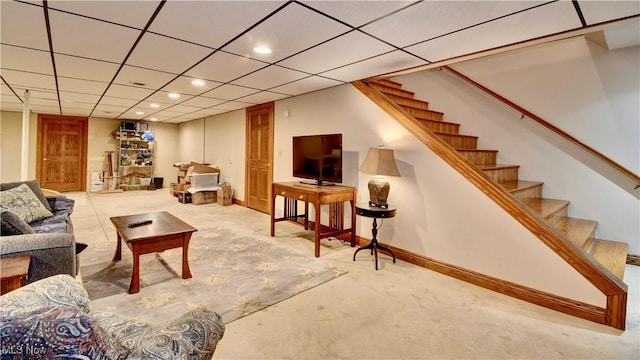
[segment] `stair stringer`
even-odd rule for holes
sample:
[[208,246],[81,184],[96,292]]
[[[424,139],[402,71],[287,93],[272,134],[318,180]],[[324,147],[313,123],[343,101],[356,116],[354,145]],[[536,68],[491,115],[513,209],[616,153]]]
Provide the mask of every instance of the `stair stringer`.
[[[458,151],[442,140],[431,130],[420,122],[381,92],[362,81],[355,81],[351,83],[366,96],[379,106],[421,142],[484,193],[493,201],[527,229],[606,296],[606,308],[601,308],[568,299],[560,299],[541,292],[532,292],[526,287],[511,283],[504,282],[504,286],[499,286],[500,279],[491,278],[471,271],[430,259],[421,259],[415,262],[428,268],[495,291],[575,316],[624,330],[626,319],[627,285],[570,241],[565,236],[505,190],[476,166],[461,155]],[[406,260],[411,261],[411,253]]]

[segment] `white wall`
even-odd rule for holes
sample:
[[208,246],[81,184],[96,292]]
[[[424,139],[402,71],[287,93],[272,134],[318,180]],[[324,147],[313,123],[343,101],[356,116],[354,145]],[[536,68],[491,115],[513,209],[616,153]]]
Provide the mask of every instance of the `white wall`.
[[[460,64],[454,66],[459,71],[560,127],[564,127],[572,135],[590,139],[588,144],[616,160],[638,158],[640,151],[639,113],[640,90],[638,72],[640,47],[604,53],[597,45],[580,38],[576,38]],[[499,150],[497,162],[507,164],[520,164],[520,179],[543,181],[543,197],[570,200],[569,216],[599,221],[596,236],[605,239],[627,242],[631,254],[640,254],[640,203],[634,194],[617,184],[598,168],[602,163],[528,119],[520,120],[520,114],[445,71],[434,70],[395,78],[406,88],[416,92],[416,97],[428,101],[431,109],[445,112],[445,120],[462,124],[461,133],[479,136],[479,148]],[[628,73],[630,79],[623,81],[621,75],[610,70],[599,72],[594,63],[609,64],[623,74]],[[529,59],[540,59],[544,66]],[[622,116],[613,115],[624,112],[630,112]],[[584,106],[593,110],[584,112]],[[602,88],[608,83],[608,91]],[[572,105],[579,108],[572,111]]]
[[203,118],[179,124],[178,145],[179,145],[178,152],[179,162],[183,162],[187,163],[192,161],[199,162],[205,162],[204,156],[205,126],[205,119]]
[[233,192],[233,198],[244,201],[245,197],[244,189],[245,179],[245,136],[246,129],[245,110],[241,109],[213,117],[206,118],[205,123],[205,136],[206,140],[204,144],[205,161],[220,168],[220,175],[219,180],[228,182],[232,186]]

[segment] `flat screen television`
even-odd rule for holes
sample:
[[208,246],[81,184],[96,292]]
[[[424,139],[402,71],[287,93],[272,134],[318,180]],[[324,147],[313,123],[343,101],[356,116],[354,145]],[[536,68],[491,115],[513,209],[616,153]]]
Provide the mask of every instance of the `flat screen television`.
[[318,185],[328,185],[342,182],[342,134],[322,134],[320,135],[297,136],[293,137],[293,176],[300,178],[314,180],[311,182],[302,182],[304,183]]

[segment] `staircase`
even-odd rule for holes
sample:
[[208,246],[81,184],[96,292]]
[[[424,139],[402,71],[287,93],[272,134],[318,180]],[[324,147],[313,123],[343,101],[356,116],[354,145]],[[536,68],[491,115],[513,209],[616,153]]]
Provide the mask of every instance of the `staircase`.
[[[592,220],[580,219],[569,216],[569,201],[565,200],[543,198],[542,193],[543,182],[518,179],[519,165],[497,163],[497,150],[477,149],[478,136],[460,134],[460,124],[444,121],[444,113],[430,110],[426,101],[415,99],[413,93],[403,89],[401,84],[390,80],[377,80],[372,82],[353,84],[370,97],[380,94],[395,105],[387,106],[387,112],[398,119],[394,114],[407,115],[427,128],[428,136],[435,136],[471,163],[502,190],[518,200],[516,206],[526,207],[525,211],[535,213],[547,224],[560,234],[561,242],[571,242],[578,250],[570,251],[569,257],[583,257],[584,262],[596,261],[599,265],[591,266],[605,278],[611,278],[614,283],[622,284],[628,248],[626,243],[595,238],[597,222]],[[626,285],[624,291],[624,305],[622,310],[626,312]],[[594,272],[590,269],[582,273],[587,278]],[[375,90],[366,91],[362,87],[367,85]],[[564,253],[565,259],[572,264],[572,260]],[[624,324],[611,326],[624,328]],[[607,304],[615,302],[609,298]],[[606,294],[603,287],[598,287]],[[572,245],[564,245],[570,249]],[[414,126],[411,130],[417,131]],[[596,284],[598,280],[591,281]]]

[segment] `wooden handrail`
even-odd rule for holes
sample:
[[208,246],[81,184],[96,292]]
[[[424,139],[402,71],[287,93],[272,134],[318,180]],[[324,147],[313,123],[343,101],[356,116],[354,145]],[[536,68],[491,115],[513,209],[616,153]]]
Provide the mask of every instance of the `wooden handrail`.
[[467,179],[532,233],[581,274],[607,297],[606,316],[602,323],[620,329],[624,329],[626,316],[626,307],[622,310],[621,297],[626,299],[627,285],[611,273],[596,261],[583,255],[581,250],[569,241],[565,241],[563,235],[556,229],[552,227],[526,206],[522,206],[520,202],[492,180],[476,166],[462,156],[458,151],[442,140],[427,127],[421,123],[381,92],[363,81],[353,81],[353,85],[399,123],[420,141]]
[[522,107],[492,90],[454,69],[446,65],[441,67],[485,92],[521,113],[523,115],[537,122],[548,129],[591,154],[605,163],[636,182],[636,188],[640,187],[640,176],[631,171],[594,149],[590,147],[561,129],[548,122],[530,111]]

